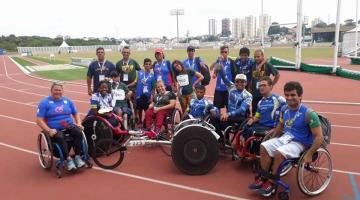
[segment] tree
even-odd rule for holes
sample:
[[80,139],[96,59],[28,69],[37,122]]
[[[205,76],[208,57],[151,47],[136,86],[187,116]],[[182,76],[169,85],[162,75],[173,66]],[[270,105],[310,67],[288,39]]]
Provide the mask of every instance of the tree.
[[313,27],[320,28],[324,28],[328,25],[324,22],[321,22],[317,24]]

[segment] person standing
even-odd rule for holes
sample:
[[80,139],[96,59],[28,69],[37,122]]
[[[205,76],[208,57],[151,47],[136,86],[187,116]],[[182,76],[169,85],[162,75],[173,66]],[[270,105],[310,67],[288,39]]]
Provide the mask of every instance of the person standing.
[[253,96],[252,107],[252,113],[255,113],[257,108],[258,103],[262,98],[262,96],[259,91],[260,79],[265,76],[269,76],[269,78],[271,74],[273,77],[272,82],[274,87],[278,81],[280,77],[280,75],[277,69],[271,64],[266,61],[265,62],[264,54],[262,50],[259,49],[254,52],[255,66],[252,70],[251,74],[252,76],[252,80],[250,84],[251,84],[250,91]]
[[[103,47],[97,47],[96,52],[97,60],[92,62],[89,66],[88,68],[87,77],[87,81],[88,95],[91,96],[92,94],[97,92],[99,87],[99,83],[109,77],[111,71],[115,70],[115,67],[113,63],[105,59],[105,52]],[[93,81],[93,88],[91,88],[91,84]]]
[[170,61],[165,59],[165,56],[163,51],[161,48],[157,48],[156,50],[155,48],[155,54],[156,62],[154,62],[153,67],[154,76],[157,82],[158,81],[162,80],[164,84],[167,91],[171,91],[176,92],[176,87],[174,74]]

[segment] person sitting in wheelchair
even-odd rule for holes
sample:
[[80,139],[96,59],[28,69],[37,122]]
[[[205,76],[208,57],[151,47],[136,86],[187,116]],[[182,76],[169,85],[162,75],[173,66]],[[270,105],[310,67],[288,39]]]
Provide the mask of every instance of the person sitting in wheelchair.
[[[89,115],[98,115],[108,120],[113,127],[120,125],[118,121],[112,114],[113,109],[112,104],[112,97],[110,93],[107,91],[109,91],[108,87],[108,82],[105,80],[102,81],[100,81],[98,90],[99,91],[93,94],[92,95],[90,105],[91,103],[91,108],[88,114]],[[107,111],[104,113],[99,113],[99,111],[102,111],[105,110]]]
[[204,98],[204,97],[206,90],[205,86],[199,84],[195,86],[195,90],[196,98],[192,98],[190,102],[189,107],[184,115],[183,120],[184,120],[192,118],[197,118],[204,119],[211,116],[214,117],[219,116],[219,110],[214,106],[212,102]]
[[122,117],[123,121],[124,129],[127,130],[128,128],[128,117],[132,115],[132,111],[129,105],[129,101],[128,101],[131,95],[133,94],[131,90],[128,89],[127,85],[121,82],[120,83],[120,78],[118,73],[116,71],[112,71],[110,74],[111,79],[109,83],[110,91],[112,99],[111,104],[113,108],[113,112],[120,117]]
[[272,136],[274,138],[261,143],[260,148],[260,173],[255,176],[255,183],[249,185],[249,189],[256,190],[263,196],[269,196],[275,193],[275,180],[279,179],[278,169],[281,163],[285,159],[291,159],[300,157],[301,153],[307,150],[303,160],[307,163],[312,162],[312,156],[322,144],[323,140],[322,130],[319,118],[317,114],[302,103],[301,104],[303,89],[300,83],[291,81],[286,83],[284,87],[284,92],[287,104],[281,111],[279,123],[275,129]]
[[[41,128],[44,133],[49,134],[52,142],[56,143],[60,146],[65,159],[67,159],[67,164],[66,169],[69,171],[75,170],[78,168],[82,168],[85,164],[81,157],[82,153],[82,141],[83,133],[82,135],[83,126],[82,128],[80,117],[75,106],[72,101],[68,98],[63,96],[63,87],[61,83],[54,82],[51,87],[51,95],[41,100],[38,106],[36,124]],[[75,155],[75,162],[69,154],[70,147],[67,140],[68,138],[72,138],[72,146],[74,147]]]
[[173,92],[169,91],[166,91],[164,83],[162,80],[158,80],[156,84],[156,88],[158,93],[154,96],[153,101],[149,106],[145,113],[145,128],[151,131],[153,123],[153,118],[155,118],[155,128],[153,129],[154,133],[154,137],[155,137],[159,134],[165,118],[168,114],[172,112],[176,105],[176,96]]
[[219,142],[224,144],[224,137],[221,130],[224,130],[228,126],[234,123],[242,123],[247,117],[247,113],[251,104],[252,100],[252,95],[245,89],[247,82],[247,77],[243,74],[237,74],[235,78],[235,88],[232,88],[229,93],[227,112],[221,114],[220,118],[211,118],[210,122],[215,126],[217,132],[220,136]]
[[259,89],[260,93],[263,97],[259,102],[257,108],[257,112],[256,110],[255,116],[251,117],[244,128],[242,135],[241,136],[244,142],[250,137],[254,135],[254,133],[264,133],[269,132],[277,126],[279,119],[281,108],[286,105],[286,101],[284,97],[272,93],[273,84],[271,78],[267,76],[260,78],[259,83]]

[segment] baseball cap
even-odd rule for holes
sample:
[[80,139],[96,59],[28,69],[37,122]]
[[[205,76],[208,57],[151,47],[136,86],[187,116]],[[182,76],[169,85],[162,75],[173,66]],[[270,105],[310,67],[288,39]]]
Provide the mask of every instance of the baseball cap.
[[160,48],[156,48],[155,50],[155,54],[159,53],[163,54],[163,50]]
[[120,75],[116,72],[118,71],[111,71],[109,76],[112,77],[116,77]]
[[235,78],[235,80],[243,80],[247,81],[246,75],[242,74],[237,74]]
[[188,53],[190,51],[195,51],[195,47],[193,46],[188,46],[187,49]]

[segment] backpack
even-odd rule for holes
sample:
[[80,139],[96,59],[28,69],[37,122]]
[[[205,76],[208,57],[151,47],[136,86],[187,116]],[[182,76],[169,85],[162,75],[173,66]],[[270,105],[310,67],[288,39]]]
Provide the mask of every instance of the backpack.
[[208,65],[207,66],[204,62],[204,66],[201,66],[200,63],[200,57],[196,57],[195,60],[196,65],[199,67],[200,72],[203,76],[204,78],[201,82],[201,84],[205,86],[209,85],[211,78],[210,71]]
[[[321,147],[326,148],[327,145],[330,144],[331,136],[331,124],[329,120],[325,117],[319,114],[318,115],[320,122],[320,124],[322,129],[322,133],[324,138],[324,140],[321,146]],[[305,116],[305,120],[307,123],[310,122],[310,113],[315,111],[311,110],[313,109],[308,109]]]

